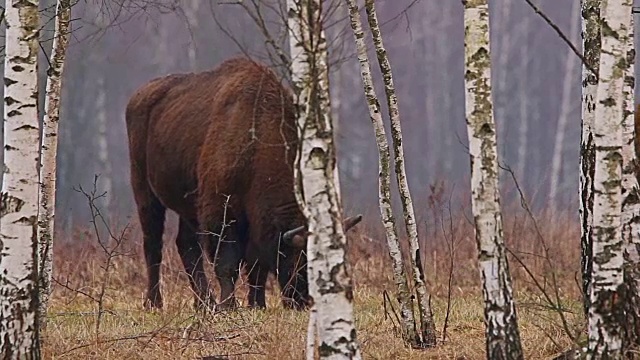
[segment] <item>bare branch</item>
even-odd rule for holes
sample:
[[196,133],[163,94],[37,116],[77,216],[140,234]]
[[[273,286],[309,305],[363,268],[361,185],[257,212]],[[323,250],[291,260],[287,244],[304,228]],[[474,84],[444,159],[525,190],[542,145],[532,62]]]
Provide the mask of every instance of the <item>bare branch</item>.
[[530,0],[524,0],[534,11],[537,14],[548,24],[581,60],[583,65],[588,69],[589,69],[596,79],[598,79],[599,75],[597,71],[591,66],[583,55],[570,40],[558,26],[545,14],[541,10],[541,9]]

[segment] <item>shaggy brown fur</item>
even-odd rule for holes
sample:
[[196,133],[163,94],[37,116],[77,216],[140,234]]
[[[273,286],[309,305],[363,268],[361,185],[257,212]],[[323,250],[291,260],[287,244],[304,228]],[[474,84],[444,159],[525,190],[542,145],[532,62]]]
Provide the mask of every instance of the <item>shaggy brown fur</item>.
[[[162,239],[165,212],[168,207],[180,216],[179,230],[176,243],[197,302],[202,305],[211,305],[215,302],[204,273],[202,260],[203,248],[214,263],[216,275],[220,283],[222,306],[235,306],[234,289],[241,263],[247,263],[250,287],[249,302],[251,306],[265,307],[264,287],[268,272],[277,273],[285,305],[300,308],[306,304],[308,296],[306,272],[304,217],[297,205],[293,188],[293,165],[298,142],[292,95],[282,85],[274,73],[266,67],[246,58],[231,58],[211,71],[194,74],[171,75],[155,79],[144,85],[133,94],[127,106],[126,115],[131,165],[131,179],[144,239],[144,248],[148,274],[148,285],[145,306],[161,308],[162,304],[159,281],[162,256]],[[345,222],[345,231],[361,220],[359,216]],[[283,242],[280,234],[288,231]],[[204,233],[200,239],[196,232]]]

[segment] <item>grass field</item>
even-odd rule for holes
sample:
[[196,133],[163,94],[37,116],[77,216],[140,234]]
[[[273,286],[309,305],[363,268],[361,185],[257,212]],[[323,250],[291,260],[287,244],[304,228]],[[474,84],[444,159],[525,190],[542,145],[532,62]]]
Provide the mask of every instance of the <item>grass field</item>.
[[[273,287],[267,292],[268,309],[251,311],[245,307],[234,312],[205,315],[194,313],[188,284],[170,234],[166,234],[162,283],[165,306],[162,311],[147,312],[141,307],[146,277],[139,236],[135,231],[127,234],[121,248],[126,254],[112,257],[107,272],[105,267],[108,257],[91,236],[85,234],[72,245],[60,245],[55,248],[54,291],[50,304],[48,325],[43,334],[45,359],[303,359],[308,313],[284,310]],[[429,240],[425,253],[425,265],[440,342],[436,349],[414,350],[404,345],[399,337],[392,307],[397,308],[397,303],[385,301],[385,292],[394,299],[394,292],[388,256],[384,251],[384,236],[361,226],[349,235],[351,268],[355,286],[355,311],[358,336],[365,359],[485,359],[483,306],[472,227],[463,215],[449,217],[424,233]],[[515,214],[505,219],[505,236],[511,252],[510,263],[515,289],[520,331],[527,359],[546,359],[571,347],[573,343],[571,336],[585,336],[577,275],[579,264],[578,228],[569,221],[560,221],[558,216],[543,217],[537,223]],[[246,305],[247,285],[241,284],[237,290],[242,306]],[[442,333],[447,311],[450,307],[445,340]],[[559,316],[558,305],[562,308],[564,320]]]

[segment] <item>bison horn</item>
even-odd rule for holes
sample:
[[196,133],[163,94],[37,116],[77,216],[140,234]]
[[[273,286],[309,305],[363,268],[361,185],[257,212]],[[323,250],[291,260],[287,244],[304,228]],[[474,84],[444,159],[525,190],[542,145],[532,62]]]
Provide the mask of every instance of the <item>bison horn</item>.
[[[282,241],[286,244],[293,247],[302,248],[306,248],[306,239],[298,235],[305,230],[305,226],[301,226],[294,229],[290,230],[286,232],[282,235]],[[345,233],[347,231],[356,225],[362,220],[363,216],[360,214],[348,218],[343,221],[343,227]]]
[[362,220],[363,216],[360,214],[348,218],[343,221],[343,227],[345,232],[352,228],[352,227],[356,225]]
[[282,235],[282,241],[288,245],[292,245],[292,241],[295,235],[299,234],[301,232],[305,229],[305,226],[301,226],[296,228],[295,228],[286,232]]

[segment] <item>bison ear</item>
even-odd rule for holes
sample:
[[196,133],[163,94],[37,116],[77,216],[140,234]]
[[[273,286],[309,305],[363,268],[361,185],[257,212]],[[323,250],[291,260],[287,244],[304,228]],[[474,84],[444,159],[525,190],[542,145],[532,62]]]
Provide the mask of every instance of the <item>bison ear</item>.
[[344,230],[345,232],[347,231],[356,225],[361,221],[363,217],[362,214],[358,214],[358,215],[350,217],[344,220],[343,223]]
[[282,235],[282,242],[290,246],[297,247],[294,243],[295,238],[299,236],[300,233],[304,231],[305,227],[304,226],[300,226],[300,227],[290,230],[286,232]]
[[296,234],[291,241],[291,246],[298,249],[305,250],[306,250],[307,245],[306,236],[301,236],[300,234]]
[[296,234],[291,237],[286,237],[288,238],[283,237],[283,243],[293,248],[298,249],[305,250],[307,245],[306,234]]

